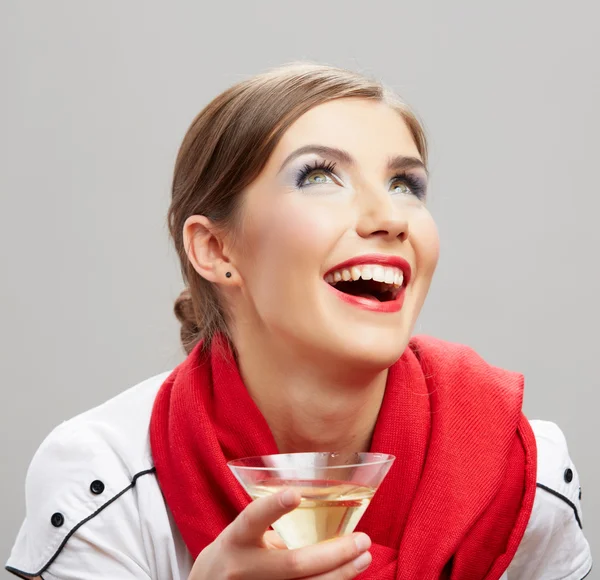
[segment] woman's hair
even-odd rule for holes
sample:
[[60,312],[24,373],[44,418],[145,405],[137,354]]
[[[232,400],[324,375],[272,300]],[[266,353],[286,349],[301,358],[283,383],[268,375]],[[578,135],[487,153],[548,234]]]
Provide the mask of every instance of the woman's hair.
[[174,310],[181,324],[181,339],[188,354],[200,339],[207,347],[217,331],[229,337],[224,310],[216,286],[199,275],[191,265],[184,246],[183,227],[188,216],[204,215],[224,231],[235,231],[240,212],[242,193],[260,173],[283,134],[296,120],[313,107],[335,99],[355,97],[388,104],[402,116],[412,134],[417,148],[425,164],[427,160],[427,142],[422,126],[406,104],[392,91],[381,83],[354,72],[336,67],[305,62],[298,62],[285,65],[241,81],[214,98],[194,119],[185,136],[177,156],[172,186],[172,199],[168,214],[169,227],[181,264],[183,277],[188,286],[176,300]]

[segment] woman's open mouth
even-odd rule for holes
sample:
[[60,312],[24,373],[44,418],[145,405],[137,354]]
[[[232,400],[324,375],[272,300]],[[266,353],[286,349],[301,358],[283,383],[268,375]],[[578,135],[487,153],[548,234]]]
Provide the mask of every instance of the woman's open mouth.
[[399,267],[374,263],[373,264],[364,263],[351,266],[342,267],[327,273],[325,280],[341,299],[348,303],[370,310],[381,312],[395,312],[401,309],[405,292],[406,278],[403,270]]

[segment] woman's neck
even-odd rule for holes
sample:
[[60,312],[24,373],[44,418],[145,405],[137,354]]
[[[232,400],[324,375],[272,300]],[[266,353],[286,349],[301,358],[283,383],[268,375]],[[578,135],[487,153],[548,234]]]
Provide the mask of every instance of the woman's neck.
[[368,451],[383,398],[387,377],[387,370],[381,371],[365,370],[331,361],[313,360],[308,356],[298,356],[298,350],[255,341],[242,341],[237,346],[238,362],[243,380],[250,394],[268,423],[281,453],[321,451]]

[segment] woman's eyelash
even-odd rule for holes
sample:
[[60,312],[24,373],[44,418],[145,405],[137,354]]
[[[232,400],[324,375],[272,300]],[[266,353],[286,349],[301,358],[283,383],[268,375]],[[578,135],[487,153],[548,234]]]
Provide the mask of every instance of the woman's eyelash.
[[[336,166],[336,162],[328,162],[321,160],[317,160],[310,164],[306,164],[298,171],[296,179],[296,188],[308,187],[304,183],[305,179],[312,173],[316,171],[322,171],[323,173],[332,174]],[[419,199],[424,199],[426,194],[426,183],[424,179],[419,176],[405,172],[401,172],[393,176],[390,181],[392,183],[395,181],[401,181],[407,185],[415,197]]]
[[401,181],[405,183],[409,188],[415,197],[419,199],[424,199],[426,195],[426,183],[424,179],[417,175],[412,174],[403,172],[393,176],[391,180],[392,184],[395,181]]
[[336,162],[328,162],[320,160],[316,160],[312,165],[306,163],[305,166],[299,170],[296,180],[296,187],[301,188],[305,179],[313,172],[319,170],[325,173],[333,173],[336,166]]

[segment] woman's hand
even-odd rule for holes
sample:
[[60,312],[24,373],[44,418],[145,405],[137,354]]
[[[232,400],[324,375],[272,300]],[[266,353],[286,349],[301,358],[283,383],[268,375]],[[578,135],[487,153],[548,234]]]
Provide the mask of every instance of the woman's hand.
[[370,538],[361,532],[299,549],[288,550],[275,532],[267,531],[270,525],[299,505],[301,496],[291,488],[284,492],[258,499],[250,503],[216,540],[201,551],[187,580],[283,580],[300,578],[315,580],[350,580],[367,568],[371,561],[371,556],[368,550],[371,544]]

